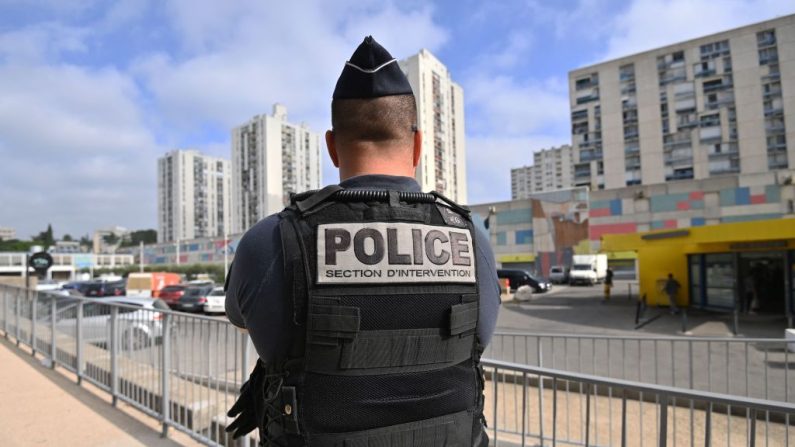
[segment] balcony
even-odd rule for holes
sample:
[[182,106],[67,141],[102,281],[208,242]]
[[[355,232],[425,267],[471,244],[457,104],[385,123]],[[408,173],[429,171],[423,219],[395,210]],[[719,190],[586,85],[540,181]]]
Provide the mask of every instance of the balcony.
[[779,107],[768,107],[764,108],[764,113],[765,117],[779,116],[783,116],[783,108]]
[[679,148],[686,148],[692,146],[692,141],[689,139],[685,140],[676,140],[664,142],[664,150],[667,151],[673,150]]
[[639,145],[637,144],[633,144],[629,145],[626,145],[624,149],[625,155],[636,154],[640,153],[639,152]]
[[626,162],[625,167],[626,170],[638,170],[641,168],[641,164],[639,159],[637,162]]
[[693,179],[693,173],[692,169],[688,170],[680,171],[675,171],[671,174],[666,174],[666,181],[684,180],[689,179]]
[[586,109],[582,110],[577,110],[572,112],[571,116],[572,122],[582,121],[583,120],[587,121],[588,117],[588,111],[589,110]]
[[704,77],[711,76],[716,74],[716,70],[714,68],[710,68],[708,69],[704,69],[699,71],[695,71],[694,73],[694,77]]
[[782,94],[782,89],[780,88],[775,88],[773,89],[768,90],[770,91],[763,92],[763,97],[767,98],[772,97],[780,97]]
[[603,152],[600,150],[581,150],[579,156],[580,162],[588,162],[597,160],[601,160],[603,157]]
[[631,130],[629,131],[625,131],[624,134],[624,139],[625,141],[636,140],[639,138],[639,134],[637,130]]
[[665,154],[664,159],[666,166],[674,167],[675,168],[688,166],[688,167],[693,165],[693,159],[692,155],[683,155],[669,154]]
[[733,83],[726,81],[728,82],[723,82],[703,83],[703,92],[706,93],[723,90],[729,88],[733,87]]

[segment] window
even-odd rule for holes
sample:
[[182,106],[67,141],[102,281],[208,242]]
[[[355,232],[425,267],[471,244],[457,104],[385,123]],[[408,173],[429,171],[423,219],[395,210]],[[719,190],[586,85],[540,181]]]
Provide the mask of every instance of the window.
[[497,232],[495,236],[496,236],[496,245],[501,246],[503,246],[507,244],[507,236],[506,232]]
[[532,228],[527,230],[517,230],[515,233],[515,240],[517,245],[524,244],[533,244],[533,232]]
[[761,48],[774,45],[776,44],[776,39],[775,30],[771,29],[772,30],[767,30],[757,33],[757,42],[758,48]]

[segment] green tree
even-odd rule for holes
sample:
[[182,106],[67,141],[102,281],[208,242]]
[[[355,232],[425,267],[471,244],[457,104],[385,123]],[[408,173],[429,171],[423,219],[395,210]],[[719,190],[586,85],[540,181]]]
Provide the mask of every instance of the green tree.
[[80,238],[80,245],[83,246],[91,248],[93,246],[93,242],[89,237],[87,234]]
[[110,245],[114,245],[119,242],[120,238],[114,233],[110,233],[102,237],[104,241],[104,242]]
[[62,238],[63,241],[68,241],[66,242],[73,241],[73,240],[72,236],[69,234],[65,234]]
[[55,241],[53,233],[52,225],[48,223],[47,229],[41,232],[36,236],[32,239],[37,242],[44,246],[44,250],[51,246],[54,245]]
[[129,238],[122,243],[122,246],[137,246],[142,242],[145,244],[153,244],[157,242],[157,234],[156,230],[152,229],[142,230],[132,231]]

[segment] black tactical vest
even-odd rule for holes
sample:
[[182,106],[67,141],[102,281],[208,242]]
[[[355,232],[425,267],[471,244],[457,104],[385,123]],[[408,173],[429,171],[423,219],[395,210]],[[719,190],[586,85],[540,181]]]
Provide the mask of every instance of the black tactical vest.
[[351,190],[332,185],[320,191],[298,195],[281,214],[280,228],[285,259],[285,293],[292,304],[294,340],[290,356],[267,366],[268,378],[264,392],[268,411],[259,433],[265,445],[337,447],[488,446],[482,413],[483,378],[479,363],[482,350],[477,337],[479,299],[474,228],[467,210],[440,195],[408,192]]

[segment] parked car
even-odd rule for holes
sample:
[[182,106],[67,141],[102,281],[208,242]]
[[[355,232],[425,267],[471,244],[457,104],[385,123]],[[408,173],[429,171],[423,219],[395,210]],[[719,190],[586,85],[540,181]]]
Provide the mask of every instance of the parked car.
[[180,275],[175,273],[161,272],[146,272],[142,273],[130,273],[127,279],[127,289],[129,294],[140,296],[144,296],[159,297],[160,291],[166,286],[180,284]]
[[[167,310],[168,306],[160,300],[144,297],[113,297],[94,301],[83,304],[82,329],[81,335],[84,342],[108,346],[111,340],[111,306],[107,305],[112,303],[127,305],[118,309],[118,322],[119,346],[126,350],[135,350],[161,343],[165,331],[162,323],[163,315],[159,310]],[[74,334],[77,316],[77,301],[65,299],[59,305],[56,320],[56,331]]]
[[549,276],[549,281],[554,284],[563,284],[568,283],[569,279],[569,268],[564,266],[557,265],[551,266]]
[[531,287],[534,293],[541,293],[551,290],[551,285],[547,281],[533,276],[528,272],[521,270],[497,269],[498,278],[507,278],[509,281],[510,292],[515,293],[520,286],[527,285]]
[[124,280],[116,281],[107,281],[100,280],[88,282],[84,287],[83,290],[80,290],[83,295],[87,297],[97,297],[118,296],[122,296],[126,295],[126,284]]
[[204,310],[204,305],[207,301],[207,297],[214,288],[214,285],[207,285],[195,286],[191,285],[185,289],[183,293],[178,300],[170,304],[171,309],[187,312],[200,312]]
[[204,307],[203,309],[205,313],[225,313],[225,293],[223,287],[215,287],[206,297],[207,301],[204,303]]
[[160,290],[159,298],[163,300],[170,308],[177,303],[184,293],[189,286],[182,284],[177,285],[170,285],[165,287]]

